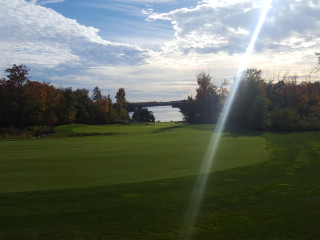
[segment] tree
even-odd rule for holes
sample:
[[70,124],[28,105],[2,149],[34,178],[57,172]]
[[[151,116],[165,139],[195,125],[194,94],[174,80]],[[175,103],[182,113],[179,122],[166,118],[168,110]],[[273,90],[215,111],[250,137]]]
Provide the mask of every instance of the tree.
[[114,108],[112,100],[109,94],[108,94],[107,98],[108,108],[107,119],[108,117],[108,123],[112,123],[116,122],[117,118],[117,114]]
[[267,97],[267,85],[265,81],[261,76],[262,71],[254,68],[245,70],[242,74],[241,81],[235,97],[232,109],[230,115],[229,119],[229,123],[233,125],[241,128],[254,129],[266,129],[269,125],[269,106],[270,102]]
[[128,105],[128,101],[126,99],[126,94],[124,88],[120,88],[117,92],[115,97],[116,99],[115,108],[117,115],[118,121],[128,121],[129,117],[128,111],[126,110]]
[[25,119],[26,125],[31,126],[41,125],[44,123],[43,118],[44,112],[46,111],[46,107],[47,91],[45,84],[35,81],[29,81],[25,84],[24,88],[25,98]]
[[14,64],[11,68],[6,69],[5,72],[8,73],[7,78],[2,80],[3,93],[5,98],[5,102],[0,103],[6,106],[5,112],[6,110],[6,124],[17,127],[21,128],[25,128],[25,99],[24,86],[29,80],[27,76],[29,71],[25,65],[20,65],[18,66]]
[[197,93],[195,99],[192,98],[192,96],[188,96],[188,99],[183,101],[180,107],[179,107],[181,112],[184,116],[184,118],[187,122],[191,124],[198,123],[214,123],[218,118],[220,111],[221,111],[222,101],[226,92],[225,85],[223,85],[219,88],[215,85],[211,83],[212,77],[208,74],[204,72],[200,72],[196,77],[197,77],[198,88],[196,89]]
[[3,77],[1,80],[0,78],[0,104],[0,128],[2,127],[6,127],[8,124],[9,117],[8,114],[8,103],[7,94],[8,96],[6,85],[6,81]]
[[50,126],[55,124],[59,122],[58,114],[59,112],[59,105],[63,96],[62,94],[62,90],[56,88],[48,83],[45,83],[44,86],[46,90],[46,109],[43,116],[43,123]]
[[76,101],[74,92],[73,92],[71,87],[69,88],[61,89],[61,97],[59,105],[59,123],[62,124],[68,124],[74,122],[76,118],[75,116],[76,114],[76,106],[75,108]]
[[76,116],[76,121],[79,123],[90,123],[91,121],[91,117],[90,113],[92,112],[92,102],[90,98],[89,97],[89,91],[86,89],[78,89],[73,93],[75,94],[75,98]]
[[112,123],[108,117],[108,113],[110,109],[109,110],[110,105],[108,104],[108,100],[106,99],[101,99],[94,102],[94,122],[100,124]]
[[139,105],[135,110],[133,114],[132,119],[137,122],[155,122],[155,118],[152,111],[150,111],[146,108]]
[[295,108],[285,108],[281,109],[279,108],[275,108],[271,113],[272,129],[275,130],[279,131],[296,130],[300,130],[300,125],[301,127],[300,121],[300,117]]
[[107,98],[103,98],[94,102],[93,105],[93,121],[94,123],[103,124],[108,124],[113,123],[117,121],[117,115],[115,111],[111,97],[108,94]]
[[185,121],[190,124],[194,124],[197,123],[198,118],[197,107],[195,101],[192,97],[193,96],[188,96],[187,100],[183,100],[183,101],[179,107],[181,113],[183,114],[184,118]]
[[17,66],[16,64],[13,64],[12,68],[9,68],[4,71],[8,73],[7,78],[8,76],[8,84],[13,86],[21,88],[27,81],[29,81],[28,77],[27,76],[29,73],[29,71],[25,65],[21,65]]
[[216,121],[218,117],[219,103],[219,97],[217,91],[218,87],[217,86],[212,84],[211,81],[212,77],[204,72],[202,72],[197,75],[197,82],[199,87],[197,88],[196,103],[198,110],[198,122],[201,123],[212,123]]
[[99,100],[103,99],[103,97],[100,90],[98,86],[97,86],[93,89],[92,94],[92,100],[95,102]]

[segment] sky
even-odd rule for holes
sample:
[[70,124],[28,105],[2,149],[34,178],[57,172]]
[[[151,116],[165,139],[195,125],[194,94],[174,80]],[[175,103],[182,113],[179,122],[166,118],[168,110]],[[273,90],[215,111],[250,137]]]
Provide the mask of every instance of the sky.
[[[50,82],[57,87],[85,88],[91,90],[98,85],[104,95],[114,96],[119,87],[125,88],[128,101],[165,101],[186,99],[188,95],[194,95],[197,86],[196,75],[203,70],[211,75],[215,84],[219,85],[223,79],[233,80],[247,48],[264,5],[262,0],[134,0],[0,0],[0,76],[5,76],[4,70],[15,64],[25,64],[30,70],[30,80]],[[272,75],[279,73],[306,75],[316,66],[315,52],[320,52],[320,0],[273,0],[248,65],[265,71]]]

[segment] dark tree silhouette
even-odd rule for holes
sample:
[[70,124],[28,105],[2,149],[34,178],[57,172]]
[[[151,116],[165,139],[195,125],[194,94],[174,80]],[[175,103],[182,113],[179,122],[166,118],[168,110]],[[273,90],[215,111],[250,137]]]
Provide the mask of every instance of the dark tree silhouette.
[[152,111],[150,111],[146,108],[144,107],[138,106],[135,110],[133,114],[132,119],[136,122],[155,122],[155,118]]
[[103,99],[103,97],[101,93],[101,91],[97,85],[92,91],[92,100],[95,102],[99,100]]
[[27,81],[29,81],[28,77],[27,76],[29,73],[29,71],[25,65],[21,65],[17,66],[15,63],[12,68],[9,68],[4,71],[9,74],[7,75],[8,79],[7,83],[12,86],[21,88]]
[[29,71],[25,65],[20,65],[18,66],[14,64],[11,68],[6,69],[5,72],[9,74],[7,76],[8,80],[3,81],[3,91],[5,96],[4,101],[0,104],[5,104],[7,113],[5,114],[7,118],[3,120],[7,121],[5,125],[10,125],[21,128],[25,128],[26,123],[25,118],[26,107],[25,104],[25,95],[24,86],[29,80],[27,76],[29,73]]
[[184,118],[187,122],[191,124],[198,123],[214,123],[218,118],[224,97],[225,92],[224,86],[220,88],[213,84],[211,82],[212,77],[208,74],[204,72],[200,72],[196,77],[197,77],[198,88],[196,90],[197,93],[195,99],[192,98],[192,96],[188,96],[188,99],[183,101],[179,108],[181,112],[184,116]]

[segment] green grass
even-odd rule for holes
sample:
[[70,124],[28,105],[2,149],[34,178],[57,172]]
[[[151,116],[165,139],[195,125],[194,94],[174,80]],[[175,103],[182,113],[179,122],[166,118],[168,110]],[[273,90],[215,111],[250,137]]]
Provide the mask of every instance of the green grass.
[[[0,141],[0,150],[0,239],[69,239],[149,239],[160,240],[181,239],[185,214],[196,177],[196,173],[207,146],[213,127],[209,125],[197,126],[164,124],[156,126],[83,126],[75,125],[59,129],[55,138],[35,140]],[[193,239],[245,239],[278,240],[318,239],[320,234],[320,132],[291,133],[285,134],[245,132],[226,132],[222,139],[221,147],[211,174],[198,220],[194,230]],[[105,136],[65,138],[61,136],[74,131],[118,132],[122,131],[128,134]]]
[[[11,192],[58,189],[105,185],[143,181],[191,175],[195,175],[200,167],[201,162],[205,153],[209,139],[212,133],[212,126],[203,126],[199,129],[179,124],[160,124],[155,126],[151,125],[142,125],[124,126],[120,125],[100,126],[74,125],[68,127],[64,126],[58,128],[54,138],[30,140],[1,141],[0,150],[0,192]],[[242,137],[234,138],[226,135],[222,140],[221,149],[212,170],[221,170],[260,162],[267,159],[266,141],[259,137]],[[128,134],[104,136],[64,138],[60,137],[71,133],[94,132],[119,132]]]

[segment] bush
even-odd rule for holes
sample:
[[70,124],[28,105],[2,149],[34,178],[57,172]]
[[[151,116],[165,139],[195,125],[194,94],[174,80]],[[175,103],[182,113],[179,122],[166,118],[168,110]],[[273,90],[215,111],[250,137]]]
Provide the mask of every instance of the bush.
[[54,129],[52,127],[46,126],[32,126],[34,127],[30,127],[26,130],[32,132],[32,136],[35,137],[43,137],[51,134],[54,133]]
[[5,139],[13,139],[20,138],[24,139],[25,138],[40,137],[44,137],[50,134],[54,133],[54,131],[53,127],[43,126],[32,126],[34,127],[30,127],[25,130],[19,129],[14,127],[6,128],[1,128],[0,131],[0,138]]

